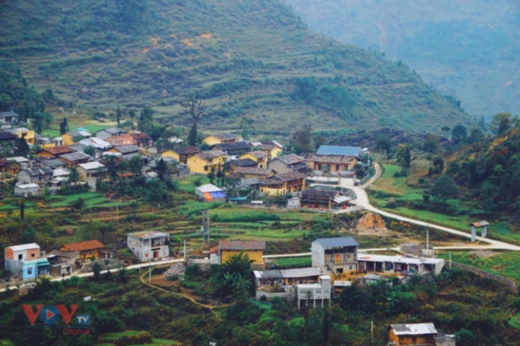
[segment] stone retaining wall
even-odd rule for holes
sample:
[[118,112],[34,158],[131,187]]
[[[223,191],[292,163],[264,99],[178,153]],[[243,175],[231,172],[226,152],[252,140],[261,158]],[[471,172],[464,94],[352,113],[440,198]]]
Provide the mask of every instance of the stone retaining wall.
[[460,269],[471,272],[482,277],[483,277],[503,283],[509,286],[513,292],[517,294],[518,293],[518,289],[515,283],[511,280],[501,276],[489,273],[483,270],[463,264],[452,262],[452,267]]

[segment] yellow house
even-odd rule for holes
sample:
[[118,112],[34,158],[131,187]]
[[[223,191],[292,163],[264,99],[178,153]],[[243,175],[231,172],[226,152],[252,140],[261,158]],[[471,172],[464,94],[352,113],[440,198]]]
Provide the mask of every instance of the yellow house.
[[35,132],[34,130],[30,130],[22,127],[23,128],[16,128],[8,131],[20,138],[23,136],[28,144],[34,144],[35,142]]
[[219,250],[221,258],[221,264],[226,262],[233,256],[242,253],[248,256],[250,260],[253,260],[253,264],[263,264],[263,253],[265,249],[265,241],[219,241]]
[[302,191],[305,187],[305,181],[306,175],[302,173],[295,172],[291,172],[268,177],[260,182],[260,191],[266,195],[284,195],[290,192]]
[[412,346],[417,345],[436,345],[435,337],[438,333],[433,323],[418,323],[416,324],[394,324],[389,326],[389,344],[392,343],[396,346],[408,345]]
[[188,158],[186,162],[187,166],[191,173],[209,174],[213,167],[216,173],[226,162],[226,157],[224,152],[219,150],[212,150],[210,151],[204,151]]
[[96,240],[92,240],[90,241],[86,241],[75,243],[66,244],[59,250],[66,251],[76,251],[80,253],[80,259],[89,259],[93,256],[97,258],[101,257],[101,252],[105,247],[100,241]]
[[210,135],[204,138],[202,142],[210,146],[217,144],[230,143],[237,142],[239,137],[235,135],[230,133],[218,133],[220,134],[216,134]]
[[270,160],[277,157],[283,153],[283,148],[280,147],[274,144],[263,144],[259,146],[258,145],[258,149],[268,154],[268,160]]
[[265,168],[247,167],[237,167],[234,172],[235,175],[239,177],[249,179],[247,178],[252,178],[265,179],[269,176],[270,176],[274,175],[274,171]]
[[60,136],[63,140],[63,145],[72,145],[76,144],[75,138],[79,143],[79,140],[81,140],[92,137],[91,136],[91,134],[87,132],[83,131],[70,131],[70,132],[63,134]]
[[166,157],[170,157],[174,159],[180,163],[181,164],[186,164],[189,157],[190,157],[203,152],[199,148],[195,147],[178,147],[176,148],[170,149],[165,151],[161,153],[161,157],[165,158]]
[[249,152],[240,156],[240,159],[250,159],[256,162],[258,168],[267,168],[269,154],[263,151],[257,150],[259,151],[255,151]]
[[331,173],[344,171],[347,170],[354,170],[358,160],[356,156],[336,155],[321,154],[311,153],[307,153],[302,156],[307,162],[307,168],[313,170],[318,170],[322,171],[327,170]]

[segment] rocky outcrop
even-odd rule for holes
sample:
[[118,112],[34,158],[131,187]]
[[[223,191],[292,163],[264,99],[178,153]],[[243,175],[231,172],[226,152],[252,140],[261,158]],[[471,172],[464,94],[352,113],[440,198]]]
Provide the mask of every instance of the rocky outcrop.
[[389,232],[384,221],[379,214],[366,213],[364,216],[359,219],[356,227],[357,231],[361,234],[366,233],[384,233]]

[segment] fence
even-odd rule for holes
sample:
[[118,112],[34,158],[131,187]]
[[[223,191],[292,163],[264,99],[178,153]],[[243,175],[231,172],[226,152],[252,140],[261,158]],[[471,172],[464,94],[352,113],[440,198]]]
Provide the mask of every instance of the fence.
[[484,277],[491,280],[497,281],[503,283],[507,285],[511,288],[513,292],[517,294],[518,293],[518,289],[515,283],[511,280],[501,276],[489,273],[483,270],[463,264],[452,262],[451,265],[455,268],[471,272],[479,276]]

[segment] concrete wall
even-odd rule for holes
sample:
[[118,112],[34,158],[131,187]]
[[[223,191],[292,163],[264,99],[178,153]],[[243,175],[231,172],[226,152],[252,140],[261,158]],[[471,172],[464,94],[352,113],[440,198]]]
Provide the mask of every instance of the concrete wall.
[[312,266],[315,267],[321,267],[325,266],[324,258],[325,254],[324,248],[316,241],[313,241],[311,245],[312,251],[312,256],[311,254],[312,262]]

